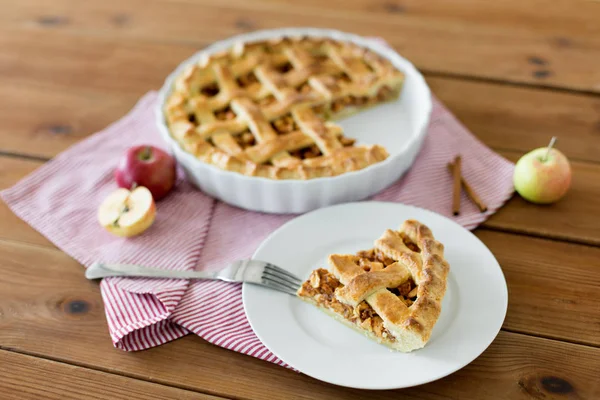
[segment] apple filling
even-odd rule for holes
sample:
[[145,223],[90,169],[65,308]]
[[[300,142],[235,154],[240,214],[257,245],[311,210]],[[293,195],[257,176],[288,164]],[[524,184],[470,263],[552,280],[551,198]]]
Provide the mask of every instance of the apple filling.
[[298,127],[292,116],[289,113],[271,122],[271,125],[276,132],[281,135],[282,134],[289,133],[293,131],[298,130]]
[[[287,114],[271,122],[271,125],[278,135],[288,134],[299,129],[294,119],[291,114]],[[290,155],[302,160],[322,156],[323,154],[316,144],[311,144],[313,145],[298,149],[289,151]],[[341,136],[338,138],[344,147],[349,147],[354,145],[357,140]]]
[[282,64],[278,65],[275,66],[275,70],[278,72],[283,74],[288,72],[292,70],[293,68],[293,66],[289,61]]
[[331,107],[332,113],[336,113],[340,112],[346,108],[352,106],[355,100],[355,97],[350,95],[336,100],[332,102]]
[[419,253],[421,252],[421,250],[418,245],[408,238],[405,234],[401,233],[400,235],[403,241],[403,242],[411,251]]
[[269,95],[257,101],[260,106],[266,107],[276,102],[276,98],[272,95]]
[[[384,268],[394,263],[395,261],[387,257],[378,250],[373,249],[358,252],[356,256],[360,257],[358,264],[360,266],[368,273],[371,269],[368,263],[376,262],[381,263]],[[411,278],[396,288],[388,289],[393,293],[409,308],[417,299],[417,291],[418,287]],[[420,252],[420,250],[418,246],[404,235],[401,235],[406,246],[413,251]]]
[[225,121],[235,119],[236,115],[235,114],[231,109],[230,107],[227,107],[223,109],[215,112],[215,118],[218,120]]
[[253,134],[249,131],[245,131],[238,135],[234,136],[234,139],[240,147],[244,150],[247,148],[254,146],[256,144],[256,140]]
[[308,94],[314,91],[313,90],[313,89],[308,82],[303,84],[298,88],[298,92],[302,94]]
[[326,104],[321,104],[312,107],[312,111],[317,115],[321,117],[325,117],[327,114],[327,108]]
[[344,72],[343,72],[339,74],[333,77],[339,83],[351,83],[352,80],[348,74]]
[[382,86],[379,90],[375,98],[379,101],[387,101],[396,96],[394,92],[390,87],[386,86]]
[[386,86],[382,86],[379,90],[376,96],[372,97],[364,96],[358,96],[348,95],[333,101],[331,105],[331,111],[334,113],[338,113],[342,111],[347,108],[354,107],[361,107],[370,106],[377,103],[382,102],[389,100],[395,96],[393,90]]
[[[391,341],[396,340],[383,325],[383,320],[366,301],[362,301],[355,307],[340,301],[336,296],[336,290],[345,286],[326,269],[317,269],[311,273],[310,277],[301,287],[298,292],[298,296],[303,297],[318,305],[331,311],[348,321],[372,333],[378,337]],[[397,262],[376,249],[371,249],[357,252],[355,263],[368,273],[374,270],[382,270]],[[407,307],[411,307],[417,299],[418,287],[412,278],[397,287],[387,289],[393,294],[399,298]],[[408,248],[416,252],[420,252],[420,248],[406,236],[402,235],[403,241]]]
[[246,88],[251,85],[259,82],[256,76],[253,71],[251,71],[246,74],[242,75],[237,78],[237,83],[240,88]]
[[191,113],[192,114],[188,114],[188,121],[192,123],[193,124],[199,125],[195,114]]
[[393,293],[398,296],[399,299],[408,307],[413,305],[417,298],[417,292],[418,288],[412,279],[405,282],[398,287],[393,289],[388,289]]
[[341,302],[335,297],[335,290],[344,286],[338,279],[325,269],[318,269],[312,272],[308,280],[303,284],[298,292],[298,296],[309,299],[316,304],[333,312],[353,324],[372,333],[376,336],[394,343],[395,339],[388,330],[384,327],[382,318],[378,315],[369,304],[364,301],[360,303],[355,307]]
[[311,146],[296,150],[290,151],[290,155],[291,155],[300,159],[308,159],[317,157],[322,155],[322,154],[319,148],[316,144],[311,145]]
[[316,64],[317,63],[322,63],[326,62],[329,58],[330,57],[326,54],[313,54],[313,58]]
[[[318,157],[323,155],[319,148],[316,144],[312,144],[311,146],[296,150],[290,151],[290,155],[298,158],[302,160],[307,159]],[[338,139],[344,147],[350,147],[355,144],[356,140],[348,137],[340,136]]]
[[220,90],[219,87],[216,82],[214,82],[205,86],[200,89],[200,93],[208,97],[212,97],[217,96]]

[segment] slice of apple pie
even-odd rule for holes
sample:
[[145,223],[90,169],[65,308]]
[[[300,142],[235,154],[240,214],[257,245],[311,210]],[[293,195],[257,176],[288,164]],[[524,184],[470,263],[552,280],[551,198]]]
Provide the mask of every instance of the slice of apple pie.
[[388,230],[375,242],[374,248],[351,255],[333,254],[329,256],[330,271],[323,269],[314,270],[298,291],[298,295],[301,299],[313,304],[342,322],[363,333],[370,338],[393,349],[406,352],[424,347],[441,312],[441,302],[444,297],[449,266],[443,255],[444,246],[434,238],[430,229],[419,221],[407,220],[398,231]]

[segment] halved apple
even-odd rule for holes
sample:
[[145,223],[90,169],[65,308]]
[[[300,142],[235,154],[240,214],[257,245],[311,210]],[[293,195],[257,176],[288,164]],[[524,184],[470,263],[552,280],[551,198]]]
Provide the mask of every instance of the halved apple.
[[116,190],[107,197],[100,206],[98,210],[98,220],[103,227],[112,234],[123,237],[130,237],[140,234],[149,228],[155,220],[156,208],[151,192],[145,187],[138,187],[131,191],[121,188]]

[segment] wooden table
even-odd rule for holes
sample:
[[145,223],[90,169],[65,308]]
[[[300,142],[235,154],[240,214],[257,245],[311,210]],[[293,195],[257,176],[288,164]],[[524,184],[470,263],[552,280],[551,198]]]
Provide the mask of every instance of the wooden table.
[[558,147],[570,157],[574,173],[573,187],[564,200],[552,206],[535,206],[515,197],[475,233],[497,256],[509,285],[509,310],[502,330],[487,351],[465,368],[437,382],[402,391],[369,392],[336,387],[259,360],[215,347],[192,335],[148,351],[129,353],[114,349],[109,338],[98,284],[85,280],[81,266],[0,205],[0,398],[100,399],[159,398],[196,399],[381,399],[385,398],[536,399],[600,399],[600,2],[592,0],[418,1],[366,0],[247,1],[195,0],[0,0],[0,188],[9,187],[56,154],[122,116],[146,91],[159,88],[164,78],[179,62],[212,41],[250,30],[288,26],[332,27],[365,35],[380,35],[422,70],[434,93],[486,144],[513,161],[526,151],[546,144],[551,135],[559,136]]

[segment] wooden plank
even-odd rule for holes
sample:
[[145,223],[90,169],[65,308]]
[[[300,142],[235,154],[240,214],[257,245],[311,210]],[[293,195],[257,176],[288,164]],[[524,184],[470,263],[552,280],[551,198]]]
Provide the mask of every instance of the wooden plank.
[[[58,31],[26,31],[15,34],[0,35],[0,71],[3,77],[0,83],[0,117],[3,122],[0,132],[0,150],[51,157],[81,138],[98,130],[120,117],[130,109],[138,98],[149,89],[159,87],[164,78],[179,61],[193,53],[195,46],[127,42],[101,37],[81,37]],[[545,144],[551,135],[560,137],[559,147],[570,157],[581,160],[600,161],[600,99],[592,96],[580,96],[572,94],[434,77],[427,77],[433,90],[460,119],[487,144],[498,149],[526,151]],[[142,70],[135,65],[145,65]]]
[[510,150],[522,153],[547,145],[552,136],[558,137],[557,147],[572,160],[600,162],[600,97],[528,88],[427,76],[427,81],[435,95],[485,144],[497,150]]
[[[0,238],[5,239],[10,239],[53,248],[54,246],[47,239],[16,216],[12,212],[4,202],[0,200]],[[7,188],[15,184],[19,180],[43,164],[39,161],[25,160],[9,157],[4,157],[0,156],[0,190]]]
[[[311,0],[305,4],[285,4],[277,2],[231,3],[236,10],[204,0],[192,9],[188,0],[170,2],[127,0],[97,5],[59,0],[50,7],[25,0],[9,7],[30,7],[35,20],[19,19],[23,14],[7,12],[0,15],[10,27],[0,31],[0,73],[13,84],[6,91],[17,98],[17,109],[28,107],[34,93],[14,93],[24,83],[43,84],[46,91],[69,89],[67,94],[42,96],[38,104],[59,101],[76,108],[79,93],[104,97],[84,99],[86,108],[108,107],[91,118],[54,107],[43,116],[44,123],[52,115],[81,122],[72,132],[85,135],[97,128],[83,124],[105,117],[136,99],[161,73],[160,79],[180,60],[174,59],[201,42],[257,27],[308,21],[327,23],[333,15],[367,33],[380,32],[422,67],[432,66],[438,72],[597,91],[598,30],[596,8],[558,2],[549,10],[537,1],[486,5],[486,11],[462,0],[456,6],[357,2],[321,4]],[[10,250],[0,250],[0,264],[10,265],[7,283],[0,282],[0,344],[149,380],[240,398],[385,398],[396,395],[411,398],[511,398],[552,397],[595,398],[600,392],[595,377],[600,367],[599,349],[535,338],[504,332],[481,358],[465,369],[437,383],[402,392],[364,392],[337,388],[254,359],[213,347],[193,336],[145,353],[126,354],[110,348],[97,286],[83,280],[79,266],[61,253],[44,247],[49,243],[13,217],[0,230],[0,236],[37,243],[43,247],[5,243]],[[591,267],[599,257],[591,247],[527,239],[485,231],[477,233],[500,255],[511,289],[511,302],[506,324],[508,329],[555,337],[595,344],[597,333],[597,276]],[[490,227],[595,243],[599,234],[590,215],[597,215],[597,203],[584,203],[590,184],[584,180],[600,177],[595,166],[581,163],[575,170],[582,178],[567,199],[555,206],[541,209],[515,199],[486,225]],[[597,161],[597,140],[591,139],[597,110],[575,96],[563,99],[570,106],[532,115],[529,124],[560,114],[559,124],[544,124],[526,139],[528,123],[492,124],[489,140],[496,140],[505,128],[513,138],[522,137],[512,150],[526,150],[548,126],[557,130],[575,124],[574,141],[561,142],[581,159]],[[0,150],[6,142],[12,150],[56,151],[79,138],[68,136],[48,142],[39,129],[30,130],[25,113],[20,113],[15,126],[39,135],[27,146],[13,136],[7,140],[0,130]],[[485,125],[487,109],[460,103],[465,114],[473,115],[473,123]],[[12,180],[37,163],[19,164],[15,173],[2,171],[0,179]],[[40,130],[58,133],[70,130],[52,122]],[[403,15],[398,28],[382,14],[393,13]],[[548,282],[547,272],[555,277],[573,274],[564,283]],[[39,281],[31,281],[31,267],[44,268]],[[531,114],[532,110],[514,111],[512,123]],[[521,107],[546,98],[542,94],[521,101]],[[54,42],[50,50],[30,40]],[[559,314],[565,323],[545,325]],[[497,119],[506,111],[501,108],[491,110]],[[0,217],[4,224],[8,210],[2,205]],[[113,45],[121,37],[127,37],[130,43]],[[3,40],[1,36],[16,34],[22,38]],[[591,183],[591,195],[598,194],[598,186]],[[187,29],[202,40],[188,39]],[[144,65],[131,74],[130,65]],[[540,250],[538,246],[549,246],[557,251]],[[115,102],[112,92],[124,97]],[[440,64],[440,53],[448,59]],[[414,47],[421,40],[425,47]],[[16,288],[27,288],[15,295]],[[511,98],[507,88],[505,102]],[[13,224],[22,224],[14,232]]]
[[502,233],[480,230],[475,233],[490,249],[497,258],[503,270],[509,290],[509,307],[503,327],[508,330],[588,344],[600,347],[600,294],[598,290],[600,283],[600,271],[597,264],[600,259],[600,248],[557,242]]
[[600,29],[597,22],[600,17],[600,3],[591,1],[580,1],[575,8],[569,0],[554,1],[551,8],[543,0],[497,2],[492,5],[474,0],[453,1],[451,5],[441,0],[428,2],[406,1],[398,2],[385,0],[369,1],[362,0],[325,2],[314,0],[298,3],[270,0],[249,2],[238,0],[225,3],[218,0],[191,1],[187,0],[115,0],[82,3],[75,0],[61,0],[48,3],[31,0],[12,2],[5,1],[5,11],[0,18],[4,25],[16,29],[42,32],[63,31],[79,35],[98,36],[130,40],[137,39],[159,42],[203,44],[238,33],[257,29],[296,26],[330,27],[370,36],[381,35],[422,69],[448,74],[474,76],[482,78],[600,92],[600,72],[596,67],[600,59]]
[[[106,330],[106,324],[97,284],[85,280],[80,266],[61,252],[40,247],[0,242],[0,260],[3,278],[0,282],[0,342],[5,348],[42,356],[50,356],[58,360],[151,381],[228,397],[247,399],[282,399],[293,398],[316,399],[381,399],[400,394],[409,398],[433,399],[442,396],[470,399],[488,399],[527,398],[532,391],[550,396],[558,394],[551,391],[562,390],[582,398],[593,398],[600,389],[595,377],[600,366],[600,349],[511,333],[503,332],[484,354],[465,369],[437,382],[401,392],[368,392],[335,387],[268,363],[210,345],[193,335],[150,350],[136,353],[126,353],[112,348]],[[530,280],[544,282],[542,266],[530,260],[521,269],[540,267]],[[570,265],[577,269],[580,260],[572,258],[581,251],[574,249]],[[560,320],[576,313],[560,313],[562,304],[556,303]],[[502,261],[506,268],[507,261],[518,262],[524,258],[516,256]],[[519,301],[523,292],[511,292],[514,300]],[[551,266],[547,274],[556,277],[555,267]],[[573,325],[572,332],[579,332],[579,325]],[[30,279],[34,270],[36,279]]]
[[[516,195],[502,208],[482,225],[490,228],[582,243],[600,246],[600,165],[577,162],[572,162],[573,177],[571,189],[564,198],[552,205],[536,205],[523,200],[520,196]],[[516,162],[521,155],[517,153],[500,152],[501,154],[511,160]]]
[[[600,393],[600,383],[597,379],[597,372],[600,367],[600,360],[595,359],[578,364],[577,358],[582,356],[595,357],[600,354],[600,349],[581,346],[501,332],[486,352],[466,368],[436,383],[409,390],[416,399],[422,395],[419,389],[423,388],[429,396],[429,385],[444,397],[466,399],[547,399],[562,398],[585,399],[595,399]],[[584,376],[589,376],[591,380],[587,380]]]
[[[545,145],[551,136],[559,136],[558,147],[571,159],[586,161],[600,162],[600,98],[528,88],[518,88],[502,85],[434,77],[426,77],[433,91],[480,140],[495,149],[524,152]],[[4,121],[0,129],[0,149],[4,151],[51,158],[83,138],[102,129],[128,112],[144,91],[144,85],[131,92],[121,93],[118,89],[106,93],[68,87],[64,88],[48,82],[21,83],[0,79],[0,120]],[[109,73],[101,70],[100,74]]]
[[[476,234],[492,251],[498,258],[506,277],[511,295],[505,327],[510,330],[598,346],[600,346],[600,293],[596,290],[600,283],[600,272],[597,268],[596,260],[600,259],[600,249],[587,246],[538,239],[480,230]],[[70,266],[72,274],[68,277],[78,283],[69,286],[70,291],[81,285],[80,295],[90,299],[90,294],[84,294],[86,290],[97,289],[95,285],[83,279],[83,271],[76,262],[61,252],[45,246],[41,247],[10,241],[0,242],[0,254],[9,260],[0,263],[3,271],[16,271],[24,276],[39,275],[41,280],[52,280],[45,276],[53,272],[60,276],[63,263]],[[47,260],[53,260],[52,272],[48,272],[49,267]],[[18,282],[14,282],[14,286],[6,286],[7,294]],[[102,313],[101,304],[98,304],[98,313]],[[554,318],[558,314],[562,315],[560,319]],[[24,292],[24,296],[29,296],[30,292]],[[553,324],[548,324],[547,320],[553,320]],[[6,272],[8,278],[13,272]]]
[[[490,229],[521,233],[594,245],[600,245],[600,168],[600,164],[574,162],[572,188],[565,198],[553,205],[542,206],[529,203],[516,195],[502,208],[482,225]],[[23,241],[29,243],[48,245],[48,241],[14,216],[4,203],[0,203],[0,217],[4,223],[0,225],[0,238]],[[21,178],[39,166],[41,162],[0,156],[0,189],[10,187]],[[519,154],[503,152],[503,155],[514,161],[518,158]]]
[[66,364],[7,351],[0,349],[0,390],[3,399],[37,400],[42,398],[49,400],[53,399],[60,400],[69,399],[78,400],[84,398],[89,399],[126,400],[134,398],[153,399],[178,399],[217,400],[222,398],[161,385]]
[[137,95],[119,94],[104,95],[86,90],[75,91],[69,88],[59,88],[47,82],[40,82],[34,85],[19,84],[9,80],[2,80],[0,84],[0,120],[7,122],[0,129],[0,149],[4,152],[22,153],[50,158],[87,136],[102,129],[124,115],[137,102]]
[[[511,303],[506,323],[507,329],[596,345],[600,345],[600,296],[595,289],[600,281],[600,273],[595,267],[595,260],[600,259],[600,250],[590,247],[503,234],[481,230],[476,233],[497,256],[506,273],[512,293],[520,301]],[[493,217],[483,226],[511,230],[530,230],[532,234],[553,236],[562,235],[565,230],[572,234],[566,239],[597,241],[599,237],[593,229],[598,226],[586,221],[593,218],[590,210],[578,211],[583,206],[577,199],[586,199],[586,195],[569,194],[567,198],[553,206],[535,206],[515,198],[498,214],[502,217]],[[50,242],[18,218],[2,203],[0,207],[0,239],[22,242],[55,248]],[[38,166],[39,162],[0,157],[0,188],[9,186]],[[579,166],[576,170],[577,184],[573,190],[577,192],[584,189],[592,181],[591,177],[600,173],[600,168],[587,172],[589,176],[582,175],[587,171]],[[585,222],[592,230],[590,235],[574,236],[582,230]],[[565,316],[551,324],[545,323],[560,311]],[[565,229],[567,216],[574,216],[572,230]],[[598,192],[592,192],[592,198],[600,198],[600,188]],[[561,204],[573,204],[567,208],[562,208]],[[574,269],[565,274],[565,268]],[[577,331],[572,330],[572,326],[578,326]],[[35,265],[35,255],[31,262]],[[557,275],[566,278],[556,279]]]
[[[4,81],[11,81],[15,85],[30,83],[52,85],[46,89],[52,93],[68,88],[68,92],[75,90],[95,97],[106,93],[134,95],[138,97],[149,90],[159,88],[169,73],[183,60],[191,55],[197,50],[197,46],[181,44],[177,45],[170,44],[108,38],[100,36],[81,36],[58,30],[14,30],[0,27],[0,75]],[[33,107],[26,107],[30,112],[35,113]]]

